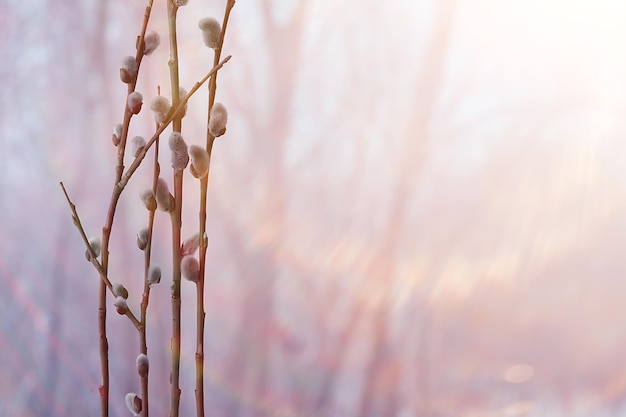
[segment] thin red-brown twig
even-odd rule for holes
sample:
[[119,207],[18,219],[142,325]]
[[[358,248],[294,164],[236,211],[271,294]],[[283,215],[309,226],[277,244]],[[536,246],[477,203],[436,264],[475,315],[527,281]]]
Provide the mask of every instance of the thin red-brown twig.
[[[112,284],[107,275],[101,263],[97,259],[95,252],[89,243],[89,240],[83,227],[76,209],[75,205],[70,198],[68,193],[62,181],[60,185],[64,193],[69,206],[72,213],[72,217],[74,224],[78,230],[89,253],[89,260],[98,272],[100,275],[101,280],[109,291],[113,294]],[[140,325],[139,321],[129,308],[125,315],[131,322],[135,328],[139,329]]]
[[[106,218],[105,225],[102,230],[102,265],[105,275],[107,274],[109,262],[109,242],[115,213],[119,197],[117,190],[117,185],[122,177],[123,169],[124,154],[130,119],[132,115],[127,105],[125,105],[124,117],[122,127],[122,136],[118,145],[118,154],[116,170],[116,177]],[[108,343],[106,331],[106,303],[107,287],[102,279],[99,286],[98,309],[98,328],[99,332],[102,382],[100,389],[101,403],[101,417],[108,417],[109,413],[109,376],[108,353]],[[137,66],[137,74],[132,82],[128,86],[128,93],[134,92],[143,54],[144,38],[151,12],[153,0],[149,0],[145,12],[142,26],[137,44],[136,58]]]
[[[155,214],[155,209],[149,210],[148,229],[148,236],[146,248],[144,250],[144,285],[141,304],[141,314],[140,318],[141,322],[140,335],[140,352],[146,355],[148,354],[147,343],[147,310],[149,302],[150,290],[149,276],[151,263],[151,253]],[[141,417],[149,417],[149,383],[148,372],[144,375],[140,375],[142,406]],[[160,172],[159,157],[159,142],[157,138],[154,149],[152,190],[156,195],[156,188]]]
[[[217,84],[217,72],[210,80],[208,90],[208,99],[206,148],[209,158],[209,168],[206,175],[200,179],[200,194],[199,227],[200,244],[199,249],[199,276],[197,281],[196,302],[196,318],[197,322],[195,359],[196,363],[196,385],[195,392],[197,417],[205,417],[204,396],[204,344],[205,326],[204,295],[207,245],[206,232],[206,213],[207,201],[208,181],[210,173],[210,161],[213,145],[215,138],[211,134],[208,128],[210,120],[210,112],[215,100]],[[220,38],[218,46],[214,51],[214,67],[219,64],[223,43],[229,18],[231,11],[235,4],[235,0],[228,0],[226,6],[222,24]]]

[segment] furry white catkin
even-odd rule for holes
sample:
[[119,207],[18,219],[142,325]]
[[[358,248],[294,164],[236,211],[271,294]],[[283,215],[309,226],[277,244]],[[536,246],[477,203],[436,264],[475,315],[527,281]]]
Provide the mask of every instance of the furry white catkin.
[[120,77],[121,81],[127,84],[131,83],[137,75],[138,67],[137,62],[134,56],[125,56],[122,60],[120,70]]
[[139,415],[140,412],[141,414],[142,406],[142,401],[140,397],[136,394],[131,392],[125,395],[125,403],[129,411],[135,416]]
[[143,102],[143,97],[140,92],[134,91],[128,95],[127,100],[127,105],[132,114],[138,114],[141,110]]
[[144,250],[147,247],[149,235],[149,231],[148,228],[144,227],[145,228],[140,229],[137,235],[137,245],[140,250]]
[[189,148],[189,154],[191,161],[190,171],[194,177],[198,178],[202,178],[207,175],[209,167],[210,162],[210,158],[207,151],[204,148],[197,145],[191,145]]
[[149,55],[156,50],[160,43],[160,37],[158,33],[154,31],[150,31],[145,34],[144,41],[144,54]]
[[182,136],[179,132],[172,132],[169,139],[169,145],[171,152],[171,159],[172,167],[177,170],[184,170],[189,162],[188,147]]
[[146,140],[142,137],[140,136],[136,136],[131,139],[131,147],[132,155],[136,158],[143,150],[146,144]]
[[198,280],[199,272],[199,263],[195,256],[187,255],[182,258],[181,263],[181,270],[183,277],[190,281],[195,282]]
[[156,199],[158,208],[163,211],[170,212],[174,210],[174,198],[169,191],[169,188],[166,182],[163,178],[159,177],[157,182],[156,193]]
[[223,104],[218,102],[214,104],[211,110],[210,114],[209,131],[214,137],[218,137],[223,135],[226,131],[226,126],[228,118],[227,110]]
[[151,101],[150,105],[150,109],[155,113],[155,119],[157,123],[162,123],[166,121],[169,112],[171,107],[169,100],[163,96],[155,96]]
[[218,48],[221,35],[221,25],[216,19],[211,17],[207,17],[200,20],[197,26],[201,29],[203,36],[203,40],[206,46],[210,48],[214,49]]
[[136,360],[137,369],[139,376],[144,377],[148,376],[149,368],[149,361],[148,356],[142,353],[140,354],[139,354]]
[[160,266],[156,265],[152,265],[149,269],[148,276],[148,284],[151,286],[155,285],[159,283],[160,283],[161,277],[161,270]]

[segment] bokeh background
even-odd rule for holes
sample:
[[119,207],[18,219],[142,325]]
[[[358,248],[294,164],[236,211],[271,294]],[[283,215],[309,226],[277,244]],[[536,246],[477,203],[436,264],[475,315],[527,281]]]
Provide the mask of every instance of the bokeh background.
[[[281,416],[356,417],[626,416],[626,288],[624,251],[626,240],[626,52],[626,2],[619,0],[420,0],[376,1],[238,0],[232,15],[224,52],[234,56],[219,75],[218,97],[230,110],[228,133],[215,143],[209,190],[206,349],[208,415],[215,417]],[[0,416],[98,416],[97,274],[83,258],[83,247],[57,182],[65,182],[90,235],[100,234],[113,180],[115,150],[109,138],[123,111],[125,88],[117,78],[120,58],[133,53],[145,1],[0,0],[0,284]],[[140,170],[121,199],[113,234],[111,276],[129,287],[131,308],[139,309],[141,259],[134,236],[147,219],[136,193],[149,181],[148,170]],[[151,363],[151,410],[154,416],[167,414],[170,332],[168,274],[152,292],[148,346]],[[110,310],[111,415],[127,415],[123,394],[140,389],[134,366],[139,342],[133,328]],[[222,17],[225,1],[192,1],[179,12],[182,85],[188,88],[210,68],[213,54],[203,45],[196,21],[205,16]],[[193,415],[195,287],[183,282],[182,415]],[[159,87],[169,95],[166,44],[145,60],[137,89],[151,98]],[[188,143],[203,143],[206,89],[192,99],[183,130]],[[186,173],[183,233],[190,236],[197,228],[198,181]],[[169,218],[158,216],[156,258],[168,272]],[[152,116],[145,109],[132,125],[131,135],[150,136]],[[156,1],[150,27],[165,36],[164,1]]]

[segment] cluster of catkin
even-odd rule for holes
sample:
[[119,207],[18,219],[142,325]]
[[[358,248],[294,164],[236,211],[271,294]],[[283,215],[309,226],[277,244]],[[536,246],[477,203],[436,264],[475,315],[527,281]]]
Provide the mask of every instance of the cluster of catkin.
[[[137,372],[141,383],[141,394],[130,392],[125,395],[126,406],[133,415],[148,416],[148,376],[150,365],[146,342],[146,317],[150,288],[159,283],[163,274],[159,265],[151,259],[152,233],[155,214],[160,211],[170,214],[173,231],[174,280],[181,277],[196,283],[203,280],[203,253],[196,255],[200,246],[206,248],[207,240],[204,221],[199,231],[184,241],[180,240],[181,218],[182,190],[182,174],[187,168],[192,176],[199,179],[205,195],[210,161],[210,150],[214,139],[225,134],[228,116],[225,105],[214,101],[217,70],[227,61],[229,57],[218,64],[226,23],[235,0],[228,0],[223,24],[211,17],[201,19],[198,24],[205,45],[214,50],[215,67],[188,92],[178,86],[178,51],[170,45],[170,72],[172,90],[179,90],[171,98],[158,94],[149,101],[149,108],[154,117],[156,130],[147,141],[143,136],[127,137],[132,119],[144,110],[144,97],[136,88],[143,58],[150,55],[159,47],[161,37],[156,31],[146,31],[153,2],[148,3],[141,33],[137,40],[135,56],[126,56],[121,60],[120,79],[128,88],[123,121],[113,127],[112,141],[117,150],[116,179],[102,237],[87,239],[74,205],[61,182],[61,185],[72,210],[74,221],[87,245],[85,256],[96,268],[101,278],[101,293],[99,311],[106,311],[107,290],[114,298],[113,305],[118,314],[128,317],[140,335],[139,353],[136,359]],[[147,226],[139,229],[136,244],[144,254],[144,291],[139,308],[140,314],[136,316],[128,301],[129,291],[122,283],[111,280],[108,274],[109,264],[109,241],[118,200],[131,176],[146,159],[147,153],[152,147],[154,156],[152,182],[139,196],[148,213]],[[185,115],[188,100],[209,77],[214,77],[209,87],[209,113],[207,117],[207,146],[188,144],[181,132],[181,120]],[[101,362],[104,382],[100,388],[102,416],[108,416],[108,399],[109,385],[105,314],[100,314]],[[162,177],[159,158],[159,138],[168,126],[173,126],[168,138],[169,162],[174,173],[175,193],[170,192],[167,181]],[[180,396],[178,373],[180,344],[178,340],[178,348],[172,347],[172,370],[170,374],[172,393],[170,416],[177,415]],[[187,0],[164,0],[168,3],[169,39],[176,39],[176,9],[187,4]],[[200,368],[196,390],[198,416],[205,414],[203,400],[202,372]],[[178,299],[178,310],[173,308],[174,323],[180,312],[180,288],[172,283],[173,304]],[[181,331],[175,329],[172,336],[173,347]],[[130,155],[132,162],[125,170],[124,161]],[[199,211],[206,213],[206,200]],[[204,315],[201,304],[197,310]],[[205,287],[198,284],[198,292]],[[171,68],[174,60],[176,67]]]

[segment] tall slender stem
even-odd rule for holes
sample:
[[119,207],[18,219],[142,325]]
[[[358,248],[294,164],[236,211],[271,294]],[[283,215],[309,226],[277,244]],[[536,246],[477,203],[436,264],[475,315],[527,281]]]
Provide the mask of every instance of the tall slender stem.
[[[196,410],[197,417],[205,417],[204,400],[204,330],[206,314],[204,310],[204,297],[207,242],[206,236],[207,198],[208,183],[210,171],[210,165],[206,176],[200,179],[200,194],[199,227],[200,242],[199,253],[199,277],[197,283],[196,306],[197,325],[196,338],[196,352],[195,356],[196,364],[196,387],[195,391],[196,399]],[[213,106],[215,99],[217,84],[217,72],[215,72],[209,81],[208,92],[208,102],[206,140],[206,150],[208,154],[210,163],[213,144],[215,139],[211,134],[208,128],[210,120],[210,112]],[[225,10],[221,28],[221,33],[218,47],[214,50],[214,67],[219,64],[222,48],[230,13],[235,3],[235,0],[228,0]]]
[[181,236],[181,214],[183,171],[176,170],[174,174],[174,186],[176,203],[174,212],[171,214],[172,232],[173,270],[173,278],[171,290],[172,304],[172,333],[171,350],[172,360],[170,377],[171,381],[170,417],[178,417],[181,392],[179,385],[180,371],[180,360],[181,342],[180,338],[181,330],[181,298],[180,294],[181,284],[181,252],[180,248]]
[[[149,277],[151,261],[151,252],[155,214],[155,210],[150,210],[148,222],[148,240],[147,245],[144,251],[144,286],[141,304],[141,313],[140,344],[140,352],[146,355],[148,354],[147,347],[147,310],[149,302],[150,290],[150,286]],[[142,417],[149,417],[149,383],[148,374],[140,376],[141,383],[142,413]],[[160,166],[158,161],[159,155],[159,143],[157,138],[154,148],[153,175],[152,191],[156,194],[156,189],[160,171]]]
[[99,285],[98,306],[98,324],[99,344],[100,360],[102,379],[102,383],[99,389],[100,398],[101,416],[104,417],[108,417],[109,413],[108,407],[109,399],[109,377],[108,354],[108,344],[106,328],[106,286],[101,280]]
[[[118,148],[116,175],[105,224],[102,230],[102,267],[104,275],[108,275],[109,255],[109,243],[114,216],[121,192],[118,185],[122,177],[124,168],[123,162],[128,128],[132,114],[126,104],[124,113],[122,134]],[[107,288],[105,281],[101,279],[99,285],[98,308],[98,322],[99,344],[102,379],[102,384],[99,389],[101,401],[101,417],[108,417],[109,413],[109,375],[108,352],[108,343],[106,329],[106,311]],[[142,27],[138,41],[138,46],[136,54],[137,70],[138,72],[143,55],[143,41],[150,16],[153,0],[149,0],[145,12]],[[128,86],[128,93],[134,91],[137,82],[136,77]]]
[[[172,358],[170,378],[171,387],[170,410],[170,417],[178,417],[181,392],[179,385],[180,372],[181,330],[181,263],[182,255],[181,248],[181,235],[182,221],[181,217],[182,207],[183,170],[174,169],[174,187],[175,209],[171,214],[172,232],[172,251],[173,273],[171,292],[172,302],[172,329],[171,352]],[[178,52],[176,20],[177,8],[173,2],[169,0],[167,6],[170,47],[170,57],[169,64],[172,95],[172,105],[175,109],[180,103],[180,92],[178,68]],[[181,132],[181,115],[176,115],[172,122],[172,128],[174,132]]]

